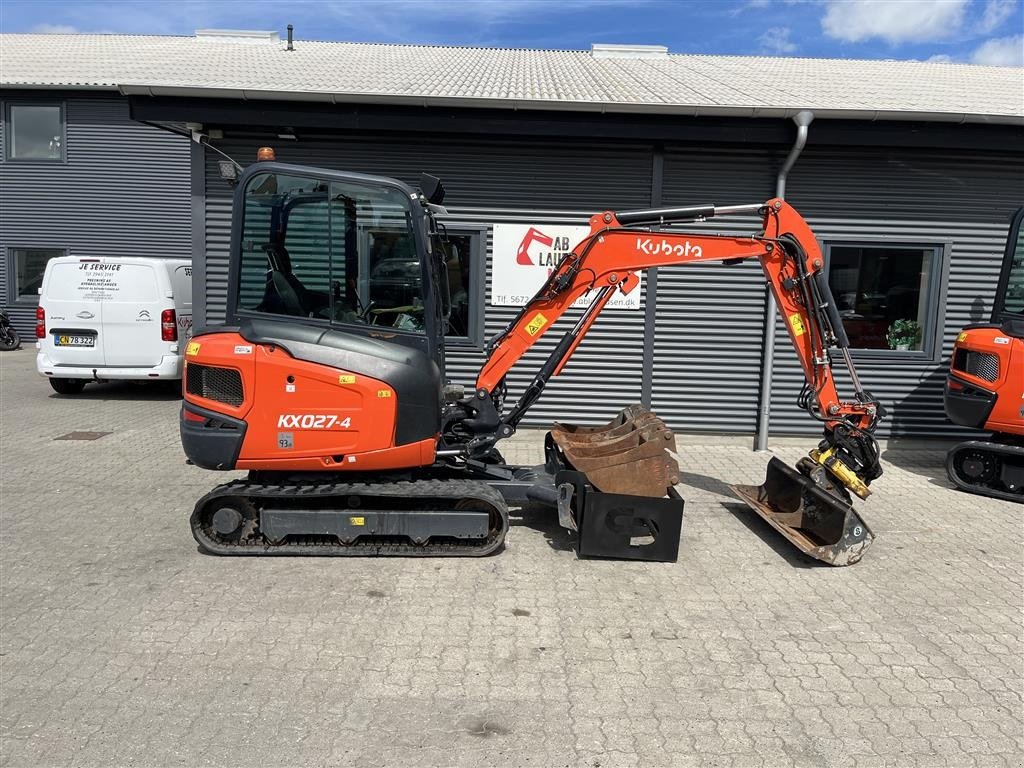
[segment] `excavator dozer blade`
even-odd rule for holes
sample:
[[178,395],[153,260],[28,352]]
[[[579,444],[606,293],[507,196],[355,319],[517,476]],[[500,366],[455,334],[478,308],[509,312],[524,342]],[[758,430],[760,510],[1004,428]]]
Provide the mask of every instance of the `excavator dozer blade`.
[[731,489],[771,526],[805,554],[834,566],[850,565],[859,561],[874,539],[872,531],[849,504],[816,485],[812,480],[775,457],[768,464],[765,482],[761,486],[733,485]]
[[578,555],[659,561],[676,561],[682,520],[683,502],[673,487],[680,481],[678,463],[668,451],[676,451],[675,436],[659,418],[641,405],[627,407],[603,427],[582,427],[556,423],[545,439],[546,470],[555,477],[560,522],[565,527],[578,532]]

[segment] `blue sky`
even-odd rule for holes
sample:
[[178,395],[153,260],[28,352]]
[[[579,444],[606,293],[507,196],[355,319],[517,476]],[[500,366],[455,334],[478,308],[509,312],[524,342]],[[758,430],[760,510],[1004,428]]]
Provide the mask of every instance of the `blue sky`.
[[288,22],[295,25],[297,39],[576,49],[586,49],[594,42],[666,45],[674,53],[760,54],[821,57],[936,60],[1024,66],[1024,14],[1021,0],[449,0],[442,2],[403,0],[154,0],[0,0],[0,29],[5,32],[98,32],[188,35],[198,28],[274,29],[283,33]]

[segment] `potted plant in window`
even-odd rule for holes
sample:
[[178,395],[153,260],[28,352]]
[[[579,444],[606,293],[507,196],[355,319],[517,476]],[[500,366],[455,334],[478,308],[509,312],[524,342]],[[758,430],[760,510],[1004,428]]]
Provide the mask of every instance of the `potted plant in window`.
[[916,347],[921,339],[921,326],[917,321],[906,319],[897,319],[888,327],[887,339],[890,349],[899,350],[910,350]]

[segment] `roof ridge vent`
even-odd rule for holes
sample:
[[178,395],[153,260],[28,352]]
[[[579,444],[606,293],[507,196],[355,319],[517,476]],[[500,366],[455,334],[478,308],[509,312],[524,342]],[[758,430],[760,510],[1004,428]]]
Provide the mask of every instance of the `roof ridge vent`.
[[277,31],[222,29],[209,29],[195,29],[195,38],[200,39],[213,40],[219,42],[279,42],[279,35]]
[[591,45],[591,54],[593,58],[602,59],[624,58],[635,59],[655,59],[668,58],[668,47],[659,45],[619,44],[600,44],[596,43]]

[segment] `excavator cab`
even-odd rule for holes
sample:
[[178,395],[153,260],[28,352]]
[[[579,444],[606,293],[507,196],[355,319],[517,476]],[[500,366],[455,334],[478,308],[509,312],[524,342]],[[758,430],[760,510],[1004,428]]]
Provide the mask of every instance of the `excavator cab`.
[[241,204],[241,226],[236,228],[229,294],[229,317],[257,316],[291,317],[304,324],[322,324],[360,335],[388,332],[389,342],[421,349],[435,355],[441,348],[440,306],[435,300],[439,263],[430,250],[431,218],[413,190],[391,179],[272,164],[266,164],[242,178],[235,204]]

